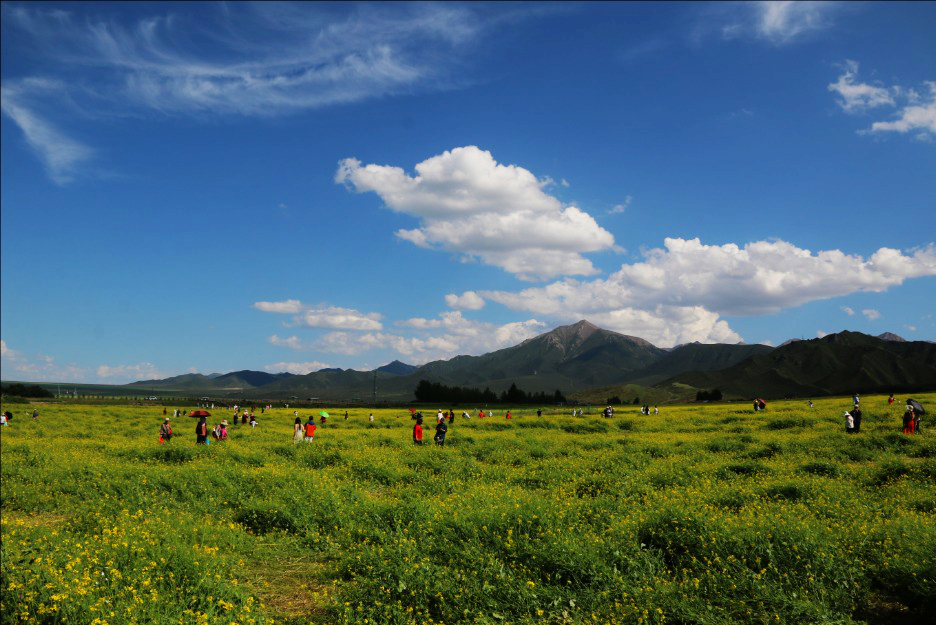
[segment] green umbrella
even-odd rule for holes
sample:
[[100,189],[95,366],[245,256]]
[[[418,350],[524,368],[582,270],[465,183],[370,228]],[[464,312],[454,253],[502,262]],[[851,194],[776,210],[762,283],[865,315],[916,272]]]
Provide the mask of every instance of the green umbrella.
[[320,416],[327,417],[325,418],[329,417],[329,415],[328,413],[324,411],[320,411]]

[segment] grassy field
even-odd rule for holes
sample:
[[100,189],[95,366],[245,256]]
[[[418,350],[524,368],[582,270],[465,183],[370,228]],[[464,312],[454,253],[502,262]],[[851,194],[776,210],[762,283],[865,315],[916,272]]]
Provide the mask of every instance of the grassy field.
[[[2,503],[1,623],[121,624],[126,623],[491,623],[619,623],[724,624],[737,623],[924,623],[936,607],[936,429],[911,438],[899,433],[901,403],[889,410],[884,397],[864,397],[863,433],[846,436],[842,414],[850,398],[772,403],[759,415],[745,405],[666,406],[658,416],[641,416],[635,406],[618,410],[613,420],[523,409],[481,420],[456,418],[445,448],[412,446],[409,412],[382,410],[371,427],[365,410],[337,411],[312,445],[291,443],[292,409],[259,416],[260,427],[235,426],[226,443],[195,447],[194,418],[174,419],[177,436],[168,446],[157,442],[162,409],[139,406],[40,405],[38,422],[17,405],[12,426],[2,429],[0,492]],[[936,394],[917,398],[936,410]],[[435,417],[429,414],[426,441],[430,442]]]

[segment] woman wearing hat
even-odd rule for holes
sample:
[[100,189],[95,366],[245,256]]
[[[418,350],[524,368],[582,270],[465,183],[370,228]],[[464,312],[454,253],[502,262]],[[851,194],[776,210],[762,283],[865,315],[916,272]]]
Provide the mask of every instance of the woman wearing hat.
[[173,434],[170,424],[170,419],[166,417],[160,429],[160,442],[165,443],[170,442],[171,438]]

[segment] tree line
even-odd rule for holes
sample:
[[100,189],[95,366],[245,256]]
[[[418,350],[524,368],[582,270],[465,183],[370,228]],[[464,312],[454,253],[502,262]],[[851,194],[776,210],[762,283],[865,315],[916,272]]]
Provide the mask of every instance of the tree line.
[[498,395],[486,387],[483,391],[476,388],[471,388],[454,386],[450,387],[437,382],[431,382],[427,380],[420,380],[414,392],[417,401],[421,402],[449,404],[474,403],[536,404],[565,403],[567,398],[557,389],[552,395],[544,392],[527,393],[512,383],[510,388]]
[[55,396],[52,393],[37,385],[27,385],[19,383],[0,385],[0,394],[14,396],[36,398],[51,398]]

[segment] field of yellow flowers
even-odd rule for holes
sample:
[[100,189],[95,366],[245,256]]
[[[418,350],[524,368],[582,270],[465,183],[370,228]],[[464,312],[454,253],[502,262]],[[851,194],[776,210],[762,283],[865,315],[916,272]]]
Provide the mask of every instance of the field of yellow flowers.
[[[502,408],[486,419],[456,417],[443,449],[431,444],[435,407],[426,412],[426,446],[413,446],[409,410],[379,410],[370,424],[367,409],[335,410],[312,444],[292,443],[293,409],[278,408],[258,416],[259,426],[231,425],[227,442],[195,446],[195,418],[173,419],[176,436],[169,445],[158,443],[163,407],[39,404],[37,421],[20,405],[10,426],[0,430],[0,500],[2,504],[2,568],[0,622],[7,623],[127,624],[526,623],[730,624],[735,623],[924,623],[936,610],[936,435],[925,417],[921,436],[899,433],[903,404],[864,396],[862,433],[846,435],[842,411],[851,408],[851,398],[774,402],[758,414],[749,405],[721,404],[663,407],[659,415],[643,416],[636,406],[619,408],[612,420],[593,413],[573,418],[565,408],[513,410],[509,422]],[[914,397],[936,412],[936,394]],[[231,414],[218,409],[209,420],[210,426]]]

